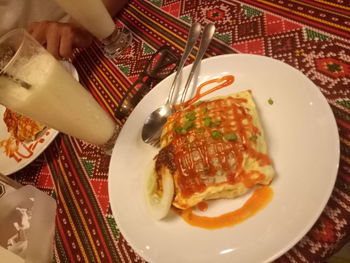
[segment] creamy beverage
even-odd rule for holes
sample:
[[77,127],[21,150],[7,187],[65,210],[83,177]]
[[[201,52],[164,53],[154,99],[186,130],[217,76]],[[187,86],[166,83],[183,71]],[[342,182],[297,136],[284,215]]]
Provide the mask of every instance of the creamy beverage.
[[19,82],[5,76],[0,76],[0,103],[9,108],[46,125],[62,132],[87,141],[97,145],[101,145],[107,142],[113,135],[116,124],[94,99],[91,94],[80,85],[60,64],[57,60],[47,53],[44,49],[33,55],[30,59],[25,58],[17,60],[16,67],[16,78],[30,84],[30,88],[21,86]]
[[101,40],[106,38],[110,36],[113,32],[115,30],[115,26],[114,22],[103,3],[101,0],[56,0],[57,3],[80,24],[96,37]]

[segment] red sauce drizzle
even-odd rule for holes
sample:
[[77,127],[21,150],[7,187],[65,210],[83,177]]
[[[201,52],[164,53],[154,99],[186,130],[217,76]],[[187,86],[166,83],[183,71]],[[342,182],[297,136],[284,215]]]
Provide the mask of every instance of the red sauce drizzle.
[[[193,98],[184,103],[184,105],[185,107],[197,101],[204,96],[209,94],[215,91],[225,87],[233,83],[234,81],[234,76],[232,75],[227,75],[225,76],[207,81],[201,84],[196,90],[196,92]],[[202,93],[202,89],[206,86],[213,83],[222,83],[218,85]]]
[[[0,142],[0,148],[3,147],[6,155],[11,158],[13,158],[16,162],[20,162],[24,159],[28,159],[32,157],[34,155],[34,151],[39,144],[41,143],[41,144],[45,142],[45,138],[41,138],[29,144],[20,141],[12,136],[11,135],[8,139],[1,141]],[[49,133],[45,134],[49,136]]]

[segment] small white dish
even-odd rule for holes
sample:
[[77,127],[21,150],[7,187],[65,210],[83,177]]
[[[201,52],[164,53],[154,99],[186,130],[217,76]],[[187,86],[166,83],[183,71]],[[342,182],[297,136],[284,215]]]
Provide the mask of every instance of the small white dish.
[[[15,153],[15,157],[10,157],[5,154],[5,150],[0,146],[0,173],[4,175],[8,175],[18,171],[26,166],[36,159],[50,144],[55,138],[59,132],[49,127],[40,137],[35,140],[31,142],[25,142],[19,144],[19,150]],[[8,133],[7,128],[3,120],[3,115],[6,109],[4,106],[0,105],[0,141],[8,139],[10,137],[10,133]],[[74,66],[70,62],[66,61],[61,61],[61,63],[73,76],[76,80],[80,80],[78,74]]]

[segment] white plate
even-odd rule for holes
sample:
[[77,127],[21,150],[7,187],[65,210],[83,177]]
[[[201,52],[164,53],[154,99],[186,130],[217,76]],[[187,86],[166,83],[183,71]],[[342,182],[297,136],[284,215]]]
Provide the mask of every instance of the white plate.
[[[197,85],[205,81],[222,75],[233,74],[236,80],[232,85],[208,95],[209,97],[234,93],[248,89],[252,90],[266,134],[268,147],[277,175],[271,186],[274,192],[274,198],[265,208],[249,219],[233,227],[214,230],[208,230],[190,226],[175,214],[162,221],[154,221],[146,210],[143,187],[145,174],[149,171],[156,150],[142,142],[140,133],[143,122],[147,115],[165,101],[173,76],[167,78],[157,85],[137,106],[123,127],[112,154],[109,172],[109,193],[112,210],[122,234],[140,256],[151,262],[269,262],[283,254],[301,239],[316,221],[324,208],[334,186],[338,167],[339,155],[339,138],[334,117],[326,100],[316,86],[303,74],[290,66],[279,61],[261,56],[240,54],[218,56],[202,61]],[[209,206],[208,215],[216,215],[239,208],[250,194],[237,199],[212,201]],[[183,85],[190,68],[186,66],[182,83]],[[268,103],[269,97],[274,100],[273,106]]]
[[[5,154],[4,150],[0,145],[0,173],[4,175],[8,175],[18,171],[23,168],[29,164],[39,156],[48,146],[52,142],[59,132],[53,129],[49,128],[38,139],[32,142],[26,143],[20,143],[18,152],[15,154],[17,158],[9,157]],[[7,132],[7,128],[3,120],[3,115],[6,109],[4,106],[0,105],[0,141],[8,139],[10,137],[10,133]],[[79,79],[77,72],[74,66],[70,63],[66,61],[61,61],[61,64],[73,75],[75,79]]]

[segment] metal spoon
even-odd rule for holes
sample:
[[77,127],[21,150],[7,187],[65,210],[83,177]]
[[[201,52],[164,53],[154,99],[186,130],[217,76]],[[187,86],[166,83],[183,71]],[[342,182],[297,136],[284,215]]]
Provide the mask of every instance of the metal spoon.
[[186,96],[188,90],[191,82],[196,70],[206,51],[208,47],[215,32],[215,25],[211,23],[210,23],[205,26],[200,44],[199,50],[194,61],[186,83],[181,97],[180,104],[180,109],[183,109],[183,106]]
[[156,137],[160,137],[161,130],[167,119],[174,111],[172,106],[172,102],[177,80],[188,57],[196,43],[197,40],[200,34],[201,29],[201,25],[198,23],[193,23],[190,29],[189,35],[187,41],[184,52],[181,59],[171,87],[169,93],[168,97],[165,104],[154,111],[147,117],[144,123],[142,131],[142,138],[144,142],[148,143]]
[[[162,128],[165,123],[167,119],[174,111],[172,107],[170,107],[170,111],[161,111],[164,109],[161,107],[155,111],[147,118],[143,127],[142,134],[142,138],[144,142],[149,143],[155,146],[159,146],[159,139],[161,134]],[[214,24],[210,23],[205,26],[200,44],[199,50],[194,61],[181,98],[181,108],[183,107],[183,103],[185,99],[187,91],[189,87],[196,70],[208,47],[215,32],[215,28]]]

